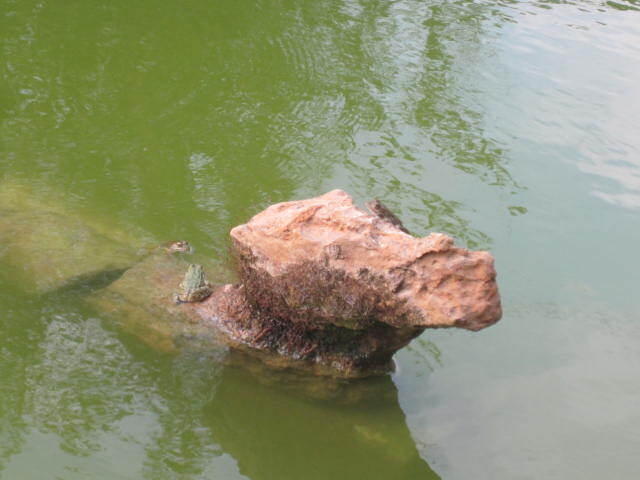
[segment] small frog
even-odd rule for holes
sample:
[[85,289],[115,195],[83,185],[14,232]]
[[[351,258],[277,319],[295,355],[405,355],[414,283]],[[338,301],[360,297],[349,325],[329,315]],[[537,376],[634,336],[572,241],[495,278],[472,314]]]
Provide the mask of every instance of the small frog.
[[189,243],[185,240],[180,241],[176,241],[168,242],[162,245],[162,249],[167,253],[173,253],[177,252],[182,253],[193,253],[193,249]]
[[186,239],[179,241],[169,241],[164,243],[160,245],[155,245],[146,247],[140,250],[139,253],[141,255],[154,255],[160,253],[165,253],[169,254],[178,253],[189,254],[193,253],[193,248]]
[[409,234],[410,233],[404,226],[399,218],[392,212],[379,200],[374,198],[374,199],[366,204],[366,205],[370,211],[381,219],[393,225],[403,232]]
[[212,287],[210,283],[206,281],[203,267],[199,264],[190,264],[180,286],[181,293],[173,293],[173,299],[176,304],[196,302],[202,301],[211,295],[212,291]]

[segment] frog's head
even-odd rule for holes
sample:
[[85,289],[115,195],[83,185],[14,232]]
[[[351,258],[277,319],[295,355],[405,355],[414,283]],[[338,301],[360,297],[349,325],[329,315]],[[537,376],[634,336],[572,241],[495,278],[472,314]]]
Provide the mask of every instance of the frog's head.
[[201,264],[190,264],[187,270],[186,277],[192,279],[204,278],[204,270]]
[[190,244],[185,240],[170,242],[165,246],[165,250],[169,253],[179,252],[180,253],[192,253],[192,248]]

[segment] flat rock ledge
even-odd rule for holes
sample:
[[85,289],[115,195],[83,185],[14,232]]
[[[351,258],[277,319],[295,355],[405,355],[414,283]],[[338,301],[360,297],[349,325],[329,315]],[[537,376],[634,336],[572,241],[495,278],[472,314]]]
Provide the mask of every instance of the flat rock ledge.
[[392,355],[427,328],[456,327],[477,331],[498,321],[502,315],[493,258],[488,252],[474,252],[454,246],[453,240],[444,234],[433,233],[423,238],[415,238],[385,216],[366,212],[354,205],[352,197],[340,190],[334,190],[324,195],[310,199],[276,204],[253,217],[250,221],[231,230],[234,251],[237,256],[240,280],[238,284],[219,287],[209,299],[192,306],[193,313],[202,320],[213,323],[228,337],[231,343],[269,354],[277,353],[282,359],[304,364],[316,373],[347,377],[365,376],[387,371],[392,367]]

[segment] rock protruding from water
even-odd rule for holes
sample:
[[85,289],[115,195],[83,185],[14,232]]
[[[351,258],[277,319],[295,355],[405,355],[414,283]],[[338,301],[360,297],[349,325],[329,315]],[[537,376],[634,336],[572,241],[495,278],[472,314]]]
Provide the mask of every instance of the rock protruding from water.
[[444,234],[433,233],[424,238],[415,238],[382,217],[370,214],[356,207],[348,194],[338,189],[316,198],[273,205],[230,232],[239,259],[240,276],[248,300],[261,311],[275,318],[284,319],[311,329],[322,329],[329,325],[354,330],[368,329],[379,323],[396,328],[458,327],[472,330],[480,330],[498,321],[502,315],[493,258],[488,252],[473,252],[454,246],[452,239]]
[[400,220],[390,221],[388,215],[370,214],[356,207],[348,194],[338,189],[319,197],[274,205],[232,230],[231,235],[239,266],[239,283],[219,287],[207,300],[189,307],[195,315],[224,334],[228,345],[252,352],[271,366],[304,368],[318,374],[346,377],[366,376],[390,370],[392,355],[427,328],[452,327],[479,330],[497,322],[502,314],[492,256],[486,252],[473,252],[454,246],[451,237],[435,233],[423,238],[416,238],[402,230]]

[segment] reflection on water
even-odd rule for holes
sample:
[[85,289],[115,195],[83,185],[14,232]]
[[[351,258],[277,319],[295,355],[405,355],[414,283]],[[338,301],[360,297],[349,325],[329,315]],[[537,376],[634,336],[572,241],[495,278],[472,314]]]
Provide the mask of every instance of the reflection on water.
[[[502,325],[499,332],[477,340],[478,348],[472,349],[468,338],[463,342],[434,335],[444,352],[441,366],[423,381],[417,380],[425,371],[417,352],[406,350],[401,353],[403,369],[394,379],[400,391],[400,400],[416,443],[438,461],[431,466],[446,479],[448,471],[455,478],[513,478],[526,477],[565,478],[574,475],[584,478],[601,478],[614,470],[616,478],[634,478],[638,467],[640,385],[635,379],[640,365],[640,352],[636,345],[640,332],[637,317],[629,312],[621,313],[589,303],[589,308],[583,307],[586,300],[583,296],[578,305],[530,304],[523,305],[516,301],[506,305],[512,313],[512,321]],[[466,355],[465,362],[456,362],[456,357]]]
[[439,478],[419,456],[405,423],[404,415],[397,402],[395,386],[387,376],[377,380],[370,397],[354,404],[341,405],[301,400],[285,392],[259,387],[248,377],[231,372],[224,374],[213,402],[206,409],[221,447],[237,460],[239,471],[253,479],[292,478],[354,478],[362,476],[369,478]]
[[[175,358],[159,357],[134,340],[107,330],[86,311],[69,312],[68,306],[60,311],[45,304],[40,307],[41,319],[25,329],[35,341],[27,366],[16,363],[15,353],[3,352],[3,372],[13,372],[13,376],[2,380],[13,387],[3,391],[3,446],[0,462],[11,477],[17,477],[36,458],[41,473],[52,472],[65,478],[99,474],[102,467],[89,460],[98,456],[130,454],[129,465],[107,465],[104,473],[149,478],[171,478],[175,474],[223,473],[228,476],[244,475],[252,479],[291,478],[351,478],[364,474],[371,478],[438,478],[417,452],[397,400],[396,387],[388,376],[344,386],[344,394],[331,400],[315,400],[287,385],[278,386],[275,376],[266,385],[245,370],[222,366],[221,359],[202,350],[187,352]],[[18,340],[9,325],[2,326],[3,339]],[[29,315],[37,314],[36,304]]]
[[4,287],[7,283],[2,275],[3,287],[0,292],[0,300],[5,310],[0,318],[0,333],[3,339],[0,349],[0,416],[0,472],[5,465],[7,460],[22,450],[24,432],[28,425],[28,420],[25,416],[25,391],[24,378],[29,367],[35,360],[40,335],[28,328],[24,328],[23,315],[28,308],[16,308],[23,299],[10,289]]
[[[509,56],[509,67],[501,72],[510,91],[500,90],[509,96],[509,102],[500,109],[511,123],[515,121],[519,131],[526,132],[526,139],[536,142],[538,156],[557,158],[573,163],[582,171],[590,174],[586,179],[594,196],[616,205],[637,209],[640,205],[640,151],[636,135],[640,128],[640,95],[636,86],[640,81],[640,71],[637,67],[640,50],[637,40],[637,7],[631,2],[609,2],[589,1],[580,3],[577,10],[572,2],[556,5],[552,2],[535,2],[516,5],[519,15],[517,23],[508,25],[509,34],[505,40],[513,50],[501,54]],[[553,4],[553,21],[549,22],[549,15],[541,14],[541,7],[548,9]],[[527,105],[515,117],[506,113],[521,105]],[[625,11],[622,15],[604,6]]]
[[101,450],[101,435],[114,433],[119,421],[131,414],[135,397],[122,381],[120,371],[127,358],[116,339],[102,330],[96,320],[80,318],[58,318],[54,315],[47,327],[39,347],[38,362],[27,371],[25,382],[27,392],[25,406],[33,425],[44,433],[55,433],[60,439],[60,449],[81,456]]
[[[448,197],[443,184],[464,173],[468,187],[480,181],[512,190],[517,187],[506,167],[502,146],[483,131],[483,112],[475,104],[464,75],[474,75],[466,57],[490,55],[490,47],[480,40],[500,17],[486,4],[459,5],[448,2],[425,3],[407,0],[383,5],[338,0],[321,4],[281,2],[267,23],[262,16],[272,8],[268,1],[250,5],[222,2],[214,8],[192,2],[189,20],[157,8],[129,11],[114,2],[99,8],[78,1],[71,16],[46,3],[10,5],[3,51],[10,61],[2,71],[11,93],[1,130],[8,146],[2,167],[24,176],[45,175],[100,208],[117,209],[156,233],[200,230],[199,240],[224,237],[227,230],[269,203],[309,195],[326,188],[324,179],[345,177],[343,187],[364,199],[377,195],[399,211],[417,234],[440,229],[471,245],[488,245],[490,238],[470,223],[472,208]],[[48,25],[59,25],[54,43],[49,41]],[[171,43],[159,32],[171,21]],[[124,17],[144,13],[143,17],[127,22]]]

